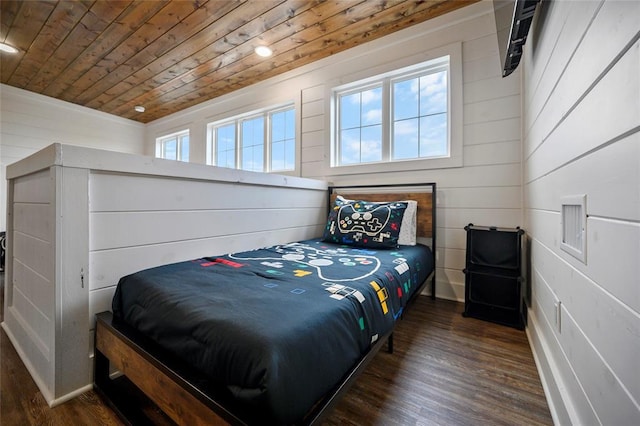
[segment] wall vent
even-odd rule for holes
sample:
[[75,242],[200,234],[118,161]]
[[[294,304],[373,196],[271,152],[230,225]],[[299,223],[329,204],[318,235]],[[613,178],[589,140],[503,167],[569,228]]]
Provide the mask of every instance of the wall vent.
[[587,220],[586,207],[586,195],[575,195],[571,196],[566,196],[561,198],[561,248],[565,251],[586,264],[586,224]]

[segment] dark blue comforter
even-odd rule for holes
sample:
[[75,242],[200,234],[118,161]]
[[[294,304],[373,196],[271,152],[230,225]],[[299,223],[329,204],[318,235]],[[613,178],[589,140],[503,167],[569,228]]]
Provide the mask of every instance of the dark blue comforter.
[[247,409],[260,412],[265,423],[285,424],[299,421],[320,398],[336,386],[376,340],[391,330],[409,298],[433,269],[432,255],[426,246],[402,246],[398,249],[372,251],[311,240],[229,255],[203,258],[149,269],[121,278],[113,300],[113,316],[126,322],[195,367],[215,383],[225,386]]

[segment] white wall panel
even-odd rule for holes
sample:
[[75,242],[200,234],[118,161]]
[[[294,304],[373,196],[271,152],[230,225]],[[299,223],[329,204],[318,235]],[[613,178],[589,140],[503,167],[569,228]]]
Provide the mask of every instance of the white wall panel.
[[302,142],[302,147],[303,155],[305,150],[310,149],[316,147],[324,147],[325,139],[325,130],[318,130],[320,131],[307,132],[303,135]]
[[[20,322],[23,327],[21,331],[27,334],[27,338],[35,344],[34,346],[41,354],[46,361],[50,361],[54,347],[54,339],[51,331],[52,317],[48,317],[45,313],[41,311],[28,299],[26,295],[16,288],[13,295],[12,314]],[[46,372],[44,370],[41,374]]]
[[324,115],[311,115],[302,118],[302,126],[305,132],[312,132],[324,129],[325,119]]
[[[318,100],[313,100],[303,103],[302,108],[302,118],[304,119],[316,116],[323,116],[324,112],[325,104],[324,99],[316,99]],[[307,126],[303,126],[305,129],[305,131],[308,131]]]
[[492,99],[471,104],[465,104],[464,109],[464,125],[469,124],[507,119],[520,116],[520,95],[513,95],[507,97],[496,99]]
[[316,163],[321,162],[323,165],[325,161],[324,154],[325,156],[325,150],[323,146],[318,146],[314,147],[309,147],[303,151],[302,155],[302,159],[304,163]]
[[539,209],[560,211],[560,197],[568,195],[588,193],[587,210],[589,215],[605,217],[615,217],[632,221],[640,219],[640,192],[637,184],[640,180],[640,133],[635,133],[614,144],[609,145],[591,154],[574,161],[553,173],[544,176],[531,182],[528,186],[529,203]]
[[[601,7],[595,2],[586,2],[582,5],[574,5],[571,11],[571,25],[566,30],[572,32],[568,40],[564,32],[562,42],[565,49],[572,48],[574,39],[579,44],[572,54],[572,59],[566,66],[547,102],[537,120],[537,131],[541,131],[544,137],[551,132],[556,122],[552,117],[564,116],[597,79],[613,64],[616,57],[636,35],[638,28],[638,16],[640,16],[640,2],[632,1],[605,1]],[[624,71],[620,71],[616,78],[621,78],[620,83],[633,83],[634,77],[633,73],[625,75]],[[619,105],[633,105],[611,93],[608,97],[598,96],[601,101],[608,99],[616,100]],[[632,54],[630,67],[638,65],[638,58]],[[632,86],[627,89],[637,98],[639,90]],[[602,105],[594,111],[605,112],[608,105]],[[585,34],[577,32],[587,25]],[[621,113],[625,111],[614,107],[613,110]],[[593,17],[593,9],[597,10],[597,15]],[[636,123],[639,115],[635,114]],[[616,25],[609,25],[612,21]]]
[[463,249],[443,249],[439,251],[439,255],[437,260],[436,265],[441,268],[460,270],[464,270],[466,261],[465,256],[466,251]]
[[326,221],[326,212],[318,209],[288,209],[282,208],[266,210],[252,209],[237,210],[225,208],[221,210],[135,212],[95,213],[91,215],[91,250],[99,250],[193,239],[209,238],[217,236],[242,235],[248,233],[269,230],[277,231],[288,227],[315,226]]
[[438,197],[443,201],[448,208],[495,208],[499,209],[512,208],[520,208],[520,198],[521,188],[517,186],[510,187],[490,187],[468,188],[447,188],[439,191]]
[[439,227],[461,229],[470,223],[486,225],[492,226],[499,223],[503,227],[509,227],[513,228],[518,226],[523,227],[521,211],[521,208],[503,209],[499,209],[493,208],[489,209],[477,208],[450,208],[446,209],[438,209],[437,218],[437,224]]
[[[549,123],[544,123],[537,117],[548,103],[565,71],[567,64],[567,59],[574,55],[576,47],[580,42],[592,19],[597,10],[602,6],[602,2],[598,0],[572,4],[566,1],[552,2],[542,8],[541,13],[547,8],[544,21],[537,23],[541,30],[540,39],[532,42],[535,47],[527,52],[534,56],[539,64],[534,70],[528,70],[532,80],[527,81],[527,86],[532,88],[526,93],[529,113],[535,119],[530,124],[539,123],[535,128],[525,127],[525,132],[535,132],[548,128]],[[531,133],[527,136],[533,142],[535,133]],[[528,148],[535,149],[537,143],[531,143]],[[551,121],[556,122],[560,117],[556,117]]]
[[[494,58],[498,53],[498,46],[496,42],[496,35],[492,32],[488,34],[469,40],[463,44],[463,61],[466,62],[487,58]],[[474,80],[470,78],[469,80]]]
[[33,203],[50,203],[52,200],[51,188],[52,180],[48,169],[25,176],[16,181],[13,190],[13,202],[18,203],[26,202]]
[[14,222],[14,230],[41,240],[50,242],[54,239],[53,232],[54,224],[51,223],[53,216],[50,204],[30,203],[16,203],[13,204],[15,209]]
[[[537,150],[530,155],[525,179],[529,181],[560,167],[579,156],[608,143],[628,131],[640,125],[640,83],[637,72],[640,61],[640,42],[637,42],[613,67],[581,101],[572,111],[570,115],[563,119]],[[567,111],[557,111],[557,115],[563,115]],[[555,103],[548,108],[558,108]],[[626,108],[618,108],[619,105],[626,105]],[[585,129],[584,123],[591,124]],[[547,123],[552,120],[542,120]]]
[[29,264],[32,270],[44,277],[52,277],[54,272],[54,261],[53,257],[54,249],[52,242],[41,240],[20,232],[14,232],[13,239],[13,256],[24,264]]
[[13,278],[14,288],[19,289],[23,296],[39,311],[48,318],[53,318],[55,308],[54,299],[55,301],[53,286],[49,279],[39,274],[28,266],[18,260],[14,260],[12,264],[13,270]]
[[469,124],[464,126],[464,132],[465,136],[464,141],[465,146],[477,144],[482,144],[492,142],[520,140],[520,117],[514,118]]
[[240,182],[228,182],[216,185],[216,181],[171,179],[163,177],[139,176],[132,180],[128,174],[93,173],[91,179],[91,212],[124,211],[187,210],[213,210],[223,207],[227,209],[260,209],[274,206],[274,200],[278,200],[278,205],[282,207],[297,207],[318,208],[317,197],[313,191],[293,188],[280,188],[273,186],[259,186],[247,185]]
[[514,163],[519,165],[521,158],[521,142],[519,139],[513,141],[499,142],[488,144],[464,146],[465,166],[483,165],[510,164]]
[[[502,78],[500,74],[499,75],[484,79],[471,81],[464,84],[464,95],[465,103],[474,103],[479,101],[520,95],[520,81],[517,75],[512,75],[506,78]],[[518,137],[519,135],[519,124],[518,126]]]
[[[523,149],[525,158],[524,187],[526,227],[531,237],[532,295],[529,328],[534,352],[541,360],[543,383],[547,383],[550,404],[561,424],[640,424],[640,374],[636,357],[640,347],[640,294],[638,285],[640,248],[640,49],[638,26],[640,2],[608,1],[544,2],[529,37],[523,61],[525,138]],[[586,261],[582,262],[560,248],[561,230],[560,201],[563,196],[586,194]],[[560,304],[560,328],[556,323],[556,305]]]

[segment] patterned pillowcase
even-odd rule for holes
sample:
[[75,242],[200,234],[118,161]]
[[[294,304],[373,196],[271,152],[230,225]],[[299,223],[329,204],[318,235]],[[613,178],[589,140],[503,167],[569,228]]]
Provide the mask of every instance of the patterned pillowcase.
[[397,248],[398,240],[403,216],[408,204],[407,202],[390,202],[386,203],[370,202],[362,200],[346,200],[338,197],[333,208],[330,213],[323,237],[323,241],[369,248]]

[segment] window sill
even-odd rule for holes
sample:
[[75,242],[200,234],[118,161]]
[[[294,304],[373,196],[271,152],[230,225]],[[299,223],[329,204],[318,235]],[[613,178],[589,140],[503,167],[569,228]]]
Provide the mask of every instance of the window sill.
[[324,174],[328,176],[345,175],[364,174],[384,172],[414,171],[461,167],[463,166],[463,160],[462,156],[453,156],[451,157],[415,160],[411,160],[388,162],[370,163],[345,166],[327,166]]

